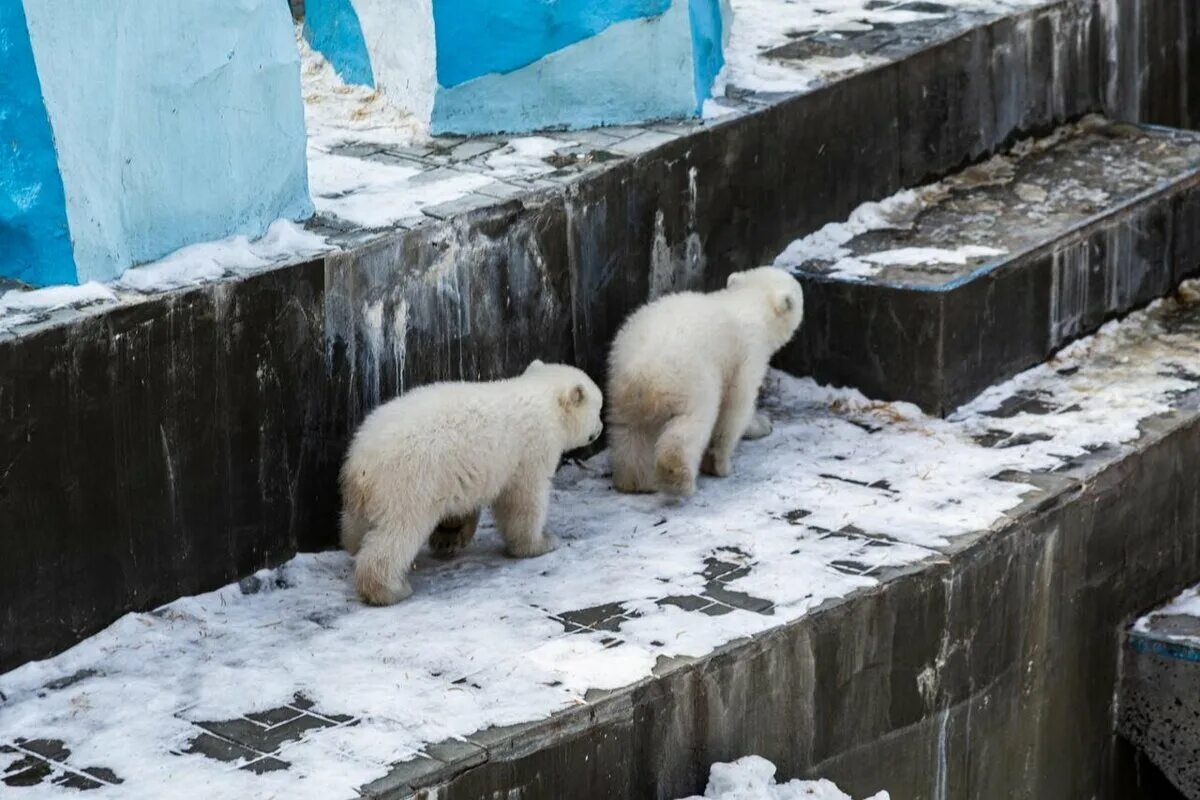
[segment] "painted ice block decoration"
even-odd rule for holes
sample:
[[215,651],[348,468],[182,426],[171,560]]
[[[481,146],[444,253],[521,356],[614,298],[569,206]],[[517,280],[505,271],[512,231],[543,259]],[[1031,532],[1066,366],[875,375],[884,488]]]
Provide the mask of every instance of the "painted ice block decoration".
[[305,38],[323,54],[345,81],[379,88],[394,105],[411,113],[434,133],[524,132],[553,127],[582,128],[698,115],[722,65],[732,21],[730,0],[380,0],[306,0]]
[[299,58],[287,5],[276,0],[196,0],[185,4],[130,0],[16,0],[0,3],[0,191],[0,274],[37,285],[114,279],[133,264],[155,260],[186,245],[237,235],[260,236],[278,217],[297,221],[310,215]]

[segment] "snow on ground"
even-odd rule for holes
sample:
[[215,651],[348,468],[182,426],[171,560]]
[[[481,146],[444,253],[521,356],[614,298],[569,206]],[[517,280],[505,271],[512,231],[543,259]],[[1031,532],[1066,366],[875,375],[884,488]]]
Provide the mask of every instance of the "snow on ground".
[[[730,763],[717,763],[712,765],[706,790],[703,796],[690,797],[684,800],[792,800],[854,800],[829,780],[804,781],[796,779],[783,783],[775,783],[776,766],[760,756],[749,755]],[[887,791],[881,791],[864,800],[891,800]]]
[[865,264],[862,260],[850,258],[851,250],[844,246],[856,237],[871,231],[882,230],[905,230],[912,226],[918,215],[943,193],[939,183],[917,189],[906,189],[880,201],[867,201],[854,210],[846,221],[829,223],[813,233],[793,241],[776,257],[774,264],[779,267],[794,270],[808,262],[831,262],[830,274],[851,279],[875,274],[877,265]]
[[1200,619],[1200,584],[1185,590],[1169,602],[1137,620],[1134,626],[1135,631],[1143,633],[1154,632],[1156,636],[1200,646],[1200,635],[1175,633],[1168,630],[1154,627],[1155,618],[1175,616],[1187,616]]
[[[944,19],[957,11],[967,10],[1006,13],[1041,4],[1046,0],[943,0],[938,4],[948,10],[934,10],[933,4],[907,8],[900,2],[883,4],[869,0],[731,0],[734,13],[730,41],[725,54],[726,65],[718,79],[714,95],[721,96],[727,86],[757,92],[797,92],[809,89],[832,76],[861,70],[885,62],[881,58],[853,54],[842,57],[812,57],[802,61],[773,59],[762,54],[807,34],[828,32],[835,38],[870,31],[877,24],[893,26],[916,22]],[[720,104],[706,110],[706,116],[719,116]]]
[[[564,467],[555,478],[549,526],[564,542],[558,551],[533,560],[507,560],[489,520],[464,556],[449,562],[419,561],[413,598],[391,608],[364,608],[352,594],[349,557],[339,553],[301,554],[276,570],[205,595],[180,599],[152,613],[131,614],[56,658],[28,664],[0,677],[0,773],[22,756],[2,747],[21,738],[61,740],[79,765],[104,765],[123,781],[96,794],[114,798],[160,798],[174,785],[204,786],[210,800],[249,796],[342,797],[432,744],[494,726],[534,721],[585,702],[590,689],[616,688],[646,678],[664,655],[701,656],[726,643],[797,619],[825,601],[875,586],[886,569],[942,557],[940,549],[957,537],[996,526],[1032,487],[991,477],[1004,471],[1051,469],[1097,448],[1137,437],[1139,420],[1166,410],[1200,368],[1194,332],[1170,327],[1175,302],[1168,300],[1067,348],[1057,359],[988,392],[947,420],[926,417],[911,405],[871,402],[856,392],[819,387],[811,381],[773,373],[764,406],[776,428],[765,440],[742,443],[731,479],[703,479],[698,495],[685,503],[613,493],[604,454]],[[273,757],[291,767],[259,774],[245,769],[246,757],[222,762],[191,751],[201,721],[234,719],[291,702],[298,693],[311,700],[330,725],[283,744]],[[21,797],[58,797],[68,790],[44,781]],[[1012,400],[1038,400],[1039,412],[1013,410]]]
[[324,57],[309,46],[302,33],[301,26],[297,26],[296,39],[301,57],[301,77],[305,108],[305,120],[311,159],[314,152],[326,152],[341,144],[365,142],[382,145],[408,146],[428,139],[415,117],[391,105],[382,93],[366,86],[344,83]]

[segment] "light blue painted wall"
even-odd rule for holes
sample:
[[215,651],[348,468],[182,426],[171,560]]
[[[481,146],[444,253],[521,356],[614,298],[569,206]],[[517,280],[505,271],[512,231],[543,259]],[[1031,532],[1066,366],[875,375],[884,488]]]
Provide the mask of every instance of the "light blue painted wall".
[[327,59],[345,83],[366,85],[373,88],[375,84],[370,59],[358,16],[350,0],[306,0],[305,9],[304,35],[309,44]]
[[549,54],[599,33],[614,23],[662,14],[672,4],[669,0],[432,0],[436,35],[438,84],[448,88],[491,73],[506,73],[531,64]]
[[430,125],[433,133],[483,133],[495,131],[521,132],[556,126],[579,128],[694,115],[696,108],[688,0],[675,0],[667,11],[659,17],[618,22],[600,33],[551,54],[526,67],[504,74],[491,74],[451,88],[439,88]]
[[281,0],[191,0],[185,4],[150,0],[25,0],[25,10],[45,103],[55,136],[79,281],[113,279],[130,265],[159,258],[182,246],[237,234],[259,237],[276,218],[302,219],[310,215],[299,60],[287,4]]
[[28,36],[23,8],[19,2],[0,0],[0,275],[36,285],[75,282],[75,273],[66,214],[63,188],[55,156],[52,132],[43,101]]

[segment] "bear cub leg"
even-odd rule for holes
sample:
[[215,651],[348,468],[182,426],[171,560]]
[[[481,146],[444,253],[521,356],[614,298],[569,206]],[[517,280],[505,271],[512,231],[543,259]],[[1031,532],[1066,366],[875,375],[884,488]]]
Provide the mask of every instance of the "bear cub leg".
[[717,411],[715,399],[710,408],[701,407],[672,418],[664,427],[656,445],[656,477],[659,490],[678,496],[690,496],[695,492],[697,472],[712,432]]
[[[744,438],[758,438],[770,431],[770,422],[755,413],[755,405],[761,380],[752,380],[745,375],[743,370],[734,381],[728,393],[722,400],[721,407],[701,469],[707,474],[725,478],[732,473],[732,455],[738,441]],[[767,430],[761,430],[764,422]],[[758,436],[751,437],[752,432]]]
[[444,559],[450,558],[467,547],[475,535],[480,517],[480,510],[460,517],[449,517],[442,520],[434,531],[428,543],[431,553],[436,557]]
[[369,604],[383,606],[394,604],[409,597],[413,591],[407,577],[417,553],[433,527],[433,523],[410,526],[404,525],[382,528],[374,528],[365,535],[355,559],[355,582],[359,595]]
[[519,558],[526,558],[540,556],[555,549],[558,544],[557,538],[545,532],[550,487],[548,478],[518,479],[503,491],[492,507],[497,526],[505,541],[508,555]]
[[609,439],[614,487],[621,493],[653,493],[655,489],[655,463],[654,442],[642,430],[621,425],[609,425]]

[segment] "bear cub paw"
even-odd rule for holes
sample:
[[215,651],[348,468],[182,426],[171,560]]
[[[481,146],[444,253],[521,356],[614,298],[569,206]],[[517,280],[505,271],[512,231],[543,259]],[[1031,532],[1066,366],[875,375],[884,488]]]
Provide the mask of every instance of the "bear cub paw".
[[764,438],[772,432],[773,426],[769,418],[760,413],[756,413],[753,417],[745,432],[743,438],[749,440]]
[[701,464],[701,471],[705,474],[717,477],[728,477],[732,472],[732,462],[730,456],[718,457],[711,450],[704,454]]
[[463,517],[450,517],[441,521],[431,536],[428,543],[431,554],[437,558],[446,559],[451,558],[468,546],[475,535],[479,519],[479,512]]
[[685,463],[681,453],[677,452],[668,452],[659,457],[656,464],[656,474],[660,491],[679,496],[691,496],[696,490],[696,479],[692,469]]
[[543,555],[557,549],[560,543],[557,537],[549,533],[545,533],[540,537],[531,541],[526,541],[509,543],[506,549],[508,556],[515,558],[531,558]]

